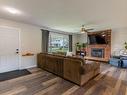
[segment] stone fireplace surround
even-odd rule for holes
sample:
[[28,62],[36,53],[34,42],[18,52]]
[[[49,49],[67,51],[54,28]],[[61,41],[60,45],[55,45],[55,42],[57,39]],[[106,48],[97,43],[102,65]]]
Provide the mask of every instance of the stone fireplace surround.
[[[104,61],[108,62],[110,58],[111,50],[111,49],[110,45],[88,45],[86,52],[87,52],[86,59],[92,59],[90,60],[94,59],[95,61],[95,59],[99,61]],[[94,48],[94,52],[95,51],[97,50],[100,54],[100,49],[102,53],[101,55],[103,56],[98,55],[97,52],[95,54],[97,55],[93,56],[92,54]]]

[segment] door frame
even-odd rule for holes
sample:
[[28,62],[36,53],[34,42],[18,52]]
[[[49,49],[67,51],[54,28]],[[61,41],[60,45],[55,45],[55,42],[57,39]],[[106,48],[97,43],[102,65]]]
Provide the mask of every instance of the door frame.
[[20,33],[18,33],[19,39],[19,43],[18,41],[19,45],[19,53],[18,56],[19,54],[18,59],[18,70],[22,69],[21,68],[21,55],[22,57],[21,50],[21,29],[19,28],[7,26],[0,26],[0,28],[4,28],[18,30],[16,31]]

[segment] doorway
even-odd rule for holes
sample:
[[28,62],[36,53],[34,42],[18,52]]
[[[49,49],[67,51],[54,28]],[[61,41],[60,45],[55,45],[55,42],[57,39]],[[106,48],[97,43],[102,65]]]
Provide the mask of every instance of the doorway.
[[10,71],[17,70],[20,68],[20,38],[19,34],[20,36],[20,31],[18,29],[7,27],[0,27],[0,73],[6,72]]

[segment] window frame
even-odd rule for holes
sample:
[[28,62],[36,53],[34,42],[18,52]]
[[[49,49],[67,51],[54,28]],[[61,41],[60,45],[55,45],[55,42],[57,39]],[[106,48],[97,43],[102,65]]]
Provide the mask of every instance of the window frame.
[[[55,33],[55,32],[51,32],[49,33],[49,43],[48,43],[48,51],[49,53],[53,53],[53,52],[68,52],[69,51],[69,35],[66,34],[62,34],[62,33]],[[63,46],[62,46],[62,50],[59,51],[59,50],[56,50],[57,51],[53,50],[53,48],[52,48],[52,39],[53,39],[53,36],[61,36],[62,40],[63,41],[62,44],[63,44]],[[68,42],[67,42],[67,50],[65,50],[66,49],[64,45],[66,41],[64,41],[65,40],[65,37],[67,39]],[[58,48],[60,48],[59,45]],[[58,38],[56,37],[56,38]],[[55,38],[55,37],[54,37]],[[60,38],[60,37],[59,37]]]

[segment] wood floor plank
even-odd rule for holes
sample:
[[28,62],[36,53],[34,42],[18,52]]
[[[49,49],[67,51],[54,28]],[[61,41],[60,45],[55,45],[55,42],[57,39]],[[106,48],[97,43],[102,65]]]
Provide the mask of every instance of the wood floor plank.
[[[48,75],[47,73],[40,73],[42,74],[38,73],[40,74],[34,74],[34,76],[30,76],[28,75],[27,77],[23,77],[17,78],[13,80],[13,79],[8,82],[9,81],[3,82],[0,84],[0,93],[3,92],[5,92],[12,89],[12,87],[17,87],[22,85],[26,85],[30,83],[31,83],[32,80],[38,81],[37,80],[39,77],[41,79],[46,78],[44,77]],[[49,76],[50,75],[52,74],[49,74]],[[17,80],[16,81],[16,79],[17,79]],[[14,80],[15,80],[15,81],[14,82]],[[11,83],[11,81],[12,81],[12,82]]]
[[88,90],[92,87],[97,84],[97,81],[93,80],[90,80],[89,82],[84,85],[85,86],[79,87],[81,88],[77,90],[73,93],[70,95],[82,95]]
[[73,93],[78,89],[80,88],[80,87],[76,85],[74,86],[66,91],[67,92],[65,92],[61,95],[69,95]]
[[127,95],[127,86],[126,89],[125,95]]
[[103,94],[101,95],[112,95],[111,89],[107,88]]
[[101,67],[100,73],[98,76],[91,80],[87,83],[84,86],[80,87],[68,81],[58,77],[46,71],[36,68],[27,69],[32,73],[32,74],[24,76],[10,80],[4,81],[5,82],[0,82],[0,95],[127,95],[127,69],[123,69],[111,66],[111,65],[102,63],[100,69]]
[[38,92],[43,90],[49,87],[50,86],[44,86],[43,87],[42,82],[46,81],[45,82],[55,77],[56,76],[52,75],[42,78],[39,78],[35,79],[30,82],[24,85],[28,88],[29,88],[27,91],[19,93],[18,95],[30,95],[28,94],[32,95],[38,93]]
[[61,81],[57,83],[57,88],[50,91],[44,94],[45,95],[60,95],[65,92],[69,89],[73,87],[75,84],[69,82],[64,80]]
[[40,91],[33,95],[42,95],[56,88],[57,88],[57,84],[53,84],[55,85],[52,85],[48,87],[47,88]]
[[57,77],[54,78],[45,82],[42,82],[42,85],[45,86],[50,85],[57,82],[61,80],[61,78]]
[[124,72],[121,72],[119,79],[118,79],[114,89],[113,90],[113,95],[117,95],[118,91],[119,91],[122,80],[123,77],[124,79],[126,74],[125,71],[121,70]]
[[0,95],[12,95],[17,94],[21,92],[26,91],[28,89],[24,86],[19,87],[15,88],[14,88],[11,90],[4,93],[1,93]]
[[114,67],[109,67],[111,68],[108,68],[102,72],[100,72],[102,73],[98,75],[94,80],[96,80],[96,81],[100,79],[102,76],[103,78],[103,75],[110,71],[114,70]]

